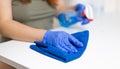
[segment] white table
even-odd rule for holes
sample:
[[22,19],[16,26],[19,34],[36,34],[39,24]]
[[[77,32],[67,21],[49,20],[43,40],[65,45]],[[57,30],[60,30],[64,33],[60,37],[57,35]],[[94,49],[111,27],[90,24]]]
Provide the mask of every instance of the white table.
[[[81,28],[82,30],[87,29],[90,31],[90,36],[87,49],[86,50],[82,57],[73,61],[68,63],[64,63],[53,59],[43,55],[34,51],[29,48],[32,43],[30,43],[18,41],[13,40],[6,42],[0,44],[0,60],[12,66],[13,66],[18,69],[42,69],[40,68],[47,69],[120,69],[120,34],[120,23],[119,19],[120,17],[115,15],[106,15],[98,18],[94,21],[94,23],[84,27],[85,28]],[[59,28],[54,30],[64,30],[70,33],[72,33],[78,31],[78,29],[69,29]]]

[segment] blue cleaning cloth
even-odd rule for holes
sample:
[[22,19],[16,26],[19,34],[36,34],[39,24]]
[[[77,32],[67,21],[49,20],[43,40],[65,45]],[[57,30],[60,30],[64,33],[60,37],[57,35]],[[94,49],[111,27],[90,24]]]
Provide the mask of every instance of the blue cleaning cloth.
[[45,55],[55,59],[66,63],[67,62],[69,62],[78,58],[82,56],[82,55],[86,49],[89,37],[89,31],[82,31],[84,32],[79,32],[72,34],[72,35],[80,41],[83,42],[84,46],[85,47],[79,48],[77,48],[78,52],[76,53],[71,53],[71,54],[64,52],[58,48],[57,48],[54,46],[48,45],[43,43],[39,43],[39,45],[32,45],[29,47],[33,50],[37,51],[37,52]]

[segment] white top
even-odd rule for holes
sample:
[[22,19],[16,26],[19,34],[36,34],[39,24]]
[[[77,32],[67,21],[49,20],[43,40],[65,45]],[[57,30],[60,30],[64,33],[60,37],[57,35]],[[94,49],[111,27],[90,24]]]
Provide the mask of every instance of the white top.
[[[89,29],[90,33],[90,37],[89,39],[88,46],[85,52],[82,56],[82,57],[73,61],[66,63],[61,62],[52,58],[48,57],[34,51],[29,48],[32,43],[23,42],[19,41],[12,40],[12,41],[5,42],[0,44],[0,60],[17,68],[18,69],[42,69],[40,68],[47,69],[120,69],[120,49],[120,33],[119,28],[120,30],[119,16],[117,17],[113,15],[108,15],[110,16],[102,16],[99,18],[95,20],[95,22],[88,25],[83,28],[85,29]],[[73,29],[72,29],[59,28],[54,30],[64,30],[72,33],[78,31],[78,28],[77,30]]]

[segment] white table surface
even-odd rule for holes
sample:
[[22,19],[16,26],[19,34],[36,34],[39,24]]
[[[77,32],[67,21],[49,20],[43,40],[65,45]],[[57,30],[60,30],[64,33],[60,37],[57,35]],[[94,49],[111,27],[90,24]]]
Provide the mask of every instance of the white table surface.
[[[66,63],[64,63],[54,59],[48,57],[34,51],[29,48],[32,43],[30,43],[18,41],[13,40],[6,42],[0,44],[0,60],[17,68],[18,69],[42,69],[40,68],[47,69],[120,69],[120,20],[120,16],[112,15],[105,15],[95,19],[95,20],[93,24],[90,24],[79,29],[85,30],[83,29],[88,29],[90,32],[90,36],[88,44],[88,46],[85,52],[82,56],[82,57],[73,61]],[[77,30],[73,29],[69,29],[59,28],[54,30],[63,30],[68,32],[71,33],[78,31],[78,28]]]

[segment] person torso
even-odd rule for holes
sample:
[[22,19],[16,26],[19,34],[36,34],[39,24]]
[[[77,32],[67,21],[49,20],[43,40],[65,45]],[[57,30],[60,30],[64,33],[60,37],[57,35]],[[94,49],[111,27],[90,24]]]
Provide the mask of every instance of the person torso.
[[16,20],[20,22],[25,23],[27,25],[37,28],[47,29],[51,29],[52,27],[53,22],[53,18],[56,12],[56,9],[53,7],[49,5],[48,4],[46,1],[40,0],[32,0],[32,2],[28,4],[24,4],[20,2],[22,1],[18,0],[12,0],[12,11],[14,20]]

